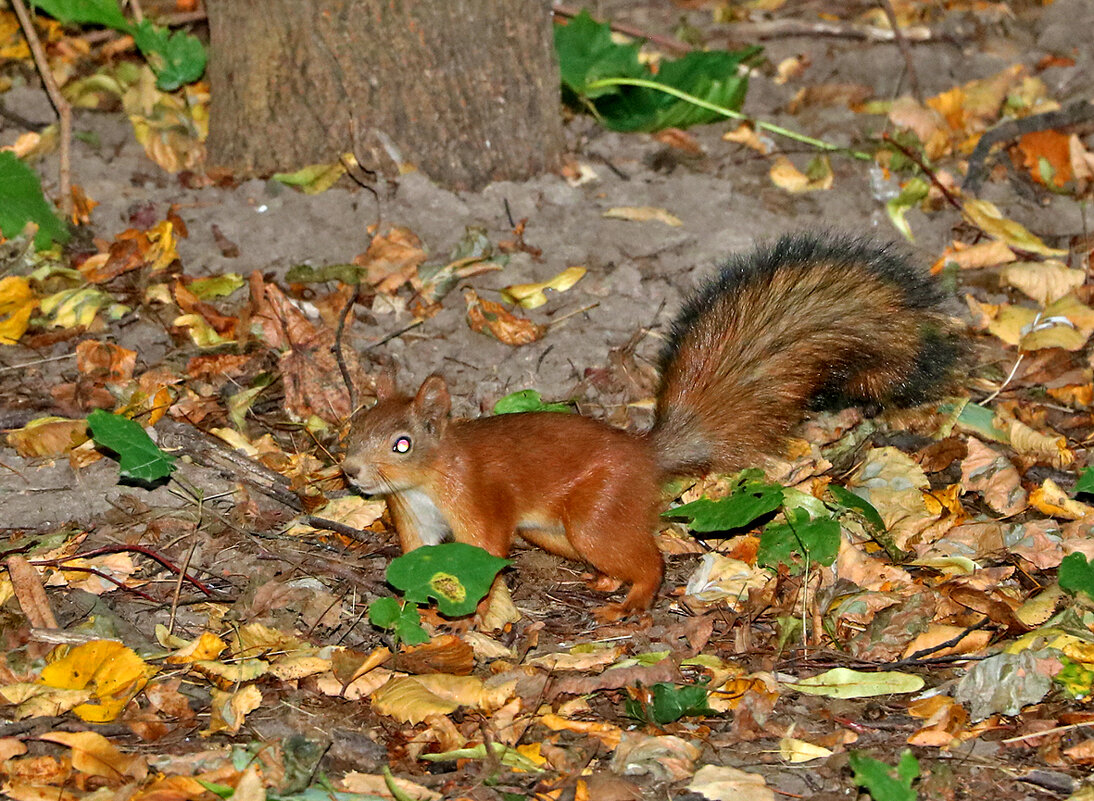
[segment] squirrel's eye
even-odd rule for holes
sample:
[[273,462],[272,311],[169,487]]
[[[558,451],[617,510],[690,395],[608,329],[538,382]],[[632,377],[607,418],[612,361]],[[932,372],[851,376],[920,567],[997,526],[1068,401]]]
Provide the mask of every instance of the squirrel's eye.
[[392,450],[397,453],[404,454],[410,451],[412,443],[410,438],[406,436],[400,436],[393,442]]

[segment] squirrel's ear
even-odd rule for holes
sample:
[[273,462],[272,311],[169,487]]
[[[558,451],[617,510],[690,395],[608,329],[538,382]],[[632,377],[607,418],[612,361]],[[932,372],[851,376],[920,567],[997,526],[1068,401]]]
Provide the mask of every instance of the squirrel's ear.
[[445,380],[440,376],[435,374],[428,377],[422,384],[414,400],[414,409],[429,423],[438,424],[445,420],[449,414],[451,403],[449,391]]
[[374,386],[375,392],[378,402],[386,401],[397,397],[398,393],[396,383],[395,366],[392,364],[381,371],[374,379]]

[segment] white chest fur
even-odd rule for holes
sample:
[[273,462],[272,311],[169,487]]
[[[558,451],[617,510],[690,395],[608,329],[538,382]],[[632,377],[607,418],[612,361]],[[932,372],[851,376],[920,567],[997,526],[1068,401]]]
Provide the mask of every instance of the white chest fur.
[[429,497],[426,493],[416,489],[410,489],[400,493],[407,510],[412,517],[418,529],[423,545],[435,545],[443,542],[450,536],[451,528],[440,510]]

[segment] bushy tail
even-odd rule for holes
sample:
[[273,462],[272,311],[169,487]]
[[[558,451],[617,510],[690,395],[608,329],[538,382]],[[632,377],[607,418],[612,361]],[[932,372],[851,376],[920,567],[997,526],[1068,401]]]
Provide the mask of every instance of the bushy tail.
[[717,276],[691,298],[674,323],[663,360],[656,423],[649,435],[666,474],[699,475],[712,470],[729,473],[756,462],[759,455],[773,452],[809,406],[818,400],[913,405],[937,395],[950,381],[961,349],[958,339],[935,309],[941,298],[935,283],[892,248],[860,239],[828,235],[806,234],[782,237],[774,245],[732,258]]

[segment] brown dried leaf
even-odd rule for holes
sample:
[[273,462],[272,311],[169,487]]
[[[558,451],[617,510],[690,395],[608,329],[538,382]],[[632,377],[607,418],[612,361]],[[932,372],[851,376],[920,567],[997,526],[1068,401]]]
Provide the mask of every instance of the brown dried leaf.
[[497,303],[480,298],[474,290],[469,288],[464,290],[468,321],[472,330],[489,335],[505,344],[516,346],[528,344],[542,338],[547,333],[547,328],[524,318],[517,317]]

